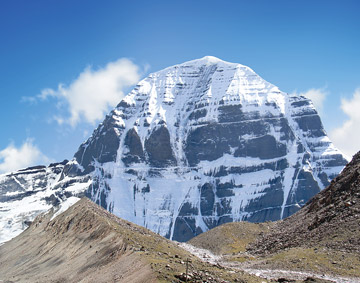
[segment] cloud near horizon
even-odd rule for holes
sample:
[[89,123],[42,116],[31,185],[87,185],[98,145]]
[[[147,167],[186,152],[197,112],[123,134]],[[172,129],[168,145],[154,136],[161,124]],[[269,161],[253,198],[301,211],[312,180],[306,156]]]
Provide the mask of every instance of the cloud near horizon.
[[140,74],[139,67],[127,58],[122,58],[116,61],[108,63],[105,67],[94,70],[89,66],[69,85],[59,84],[57,89],[46,88],[42,90],[40,94],[35,97],[25,98],[23,100],[31,101],[44,100],[51,98],[56,98],[58,109],[62,109],[65,107],[68,113],[65,115],[59,110],[59,113],[54,115],[52,119],[60,125],[67,123],[74,127],[81,122],[85,122],[94,124],[103,118],[108,111],[119,103],[124,96],[124,90],[138,82],[140,78]]
[[42,164],[49,164],[52,160],[50,159],[41,152],[37,146],[33,144],[33,139],[28,139],[18,148],[12,143],[10,144],[4,149],[0,151],[0,173],[5,173],[13,171],[31,166]]
[[330,138],[334,143],[343,153],[349,157],[351,157],[360,150],[360,93],[360,88],[357,88],[354,92],[352,97],[349,99],[342,98],[340,109],[349,117],[340,127],[336,128],[329,133]]

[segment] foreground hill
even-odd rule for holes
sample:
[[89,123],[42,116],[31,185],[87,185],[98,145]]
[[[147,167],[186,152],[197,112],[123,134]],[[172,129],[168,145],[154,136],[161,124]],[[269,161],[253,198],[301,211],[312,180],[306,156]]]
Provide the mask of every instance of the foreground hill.
[[[337,178],[335,178],[327,188],[318,194],[298,212],[286,219],[281,221],[256,224],[244,222],[224,224],[198,236],[192,239],[189,243],[195,246],[207,249],[218,255],[222,255],[222,260],[233,266],[235,265],[244,270],[257,270],[261,275],[265,269],[276,270],[283,270],[301,272],[312,272],[318,274],[327,274],[331,276],[340,276],[334,281],[341,282],[360,282],[360,153],[357,153]],[[348,279],[340,279],[341,276],[347,276]]]
[[219,226],[198,236],[191,239],[188,243],[194,246],[204,249],[209,250],[217,255],[233,255],[246,252],[248,245],[251,243],[261,235],[270,233],[275,223],[273,222],[258,223],[240,222],[236,222],[232,223],[227,223]]
[[262,282],[259,278],[241,273],[234,274],[215,266],[203,262],[172,242],[144,228],[123,220],[111,214],[88,199],[83,198],[64,212],[51,220],[53,215],[51,212],[38,216],[28,229],[18,236],[0,247],[0,282],[127,282],[178,282],[184,280],[185,264],[186,259],[190,259],[189,270],[193,282],[201,282],[206,279],[215,282]]
[[[240,221],[261,222],[282,219],[298,211],[309,199],[328,185],[347,163],[340,151],[336,149],[325,133],[321,120],[311,101],[307,97],[283,93],[279,88],[264,80],[250,68],[241,64],[226,62],[214,57],[206,57],[173,66],[149,75],[144,79],[111,111],[88,139],[79,148],[72,160],[56,167],[32,168],[0,176],[0,234],[0,242],[5,240],[25,229],[24,220],[31,221],[38,214],[72,196],[86,196],[119,217],[145,227],[169,239],[184,241],[224,223]],[[24,209],[19,210],[19,203]]]

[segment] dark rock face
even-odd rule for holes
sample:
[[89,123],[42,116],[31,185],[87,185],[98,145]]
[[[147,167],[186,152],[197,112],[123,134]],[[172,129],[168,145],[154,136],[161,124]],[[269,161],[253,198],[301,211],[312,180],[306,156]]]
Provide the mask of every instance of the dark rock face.
[[219,120],[220,124],[222,121],[223,123],[228,122],[236,122],[244,120],[248,120],[246,116],[244,114],[242,110],[242,106],[240,105],[230,105],[228,106],[219,106]]
[[150,135],[145,141],[145,148],[148,155],[148,159],[150,164],[155,167],[163,167],[172,166],[176,165],[176,161],[171,148],[169,132],[165,126],[161,126],[161,127],[153,131]]
[[[281,219],[281,205],[283,201],[283,194],[280,177],[278,180],[274,180],[270,186],[265,190],[266,194],[257,199],[251,201],[248,206],[247,211],[251,213],[251,216],[248,218],[243,219],[250,222],[264,222],[264,218],[267,221],[273,221]],[[275,204],[275,208],[268,208]],[[285,217],[289,215],[285,214]]]
[[[287,146],[280,141],[288,141],[294,139],[289,127],[284,119],[270,120],[262,119],[257,121],[244,121],[240,120],[231,124],[221,123],[211,124],[199,127],[190,133],[187,138],[185,152],[190,165],[195,166],[202,160],[215,160],[221,157],[225,154],[230,154],[230,148],[235,148],[234,157],[257,157],[261,159],[270,159],[278,157],[285,156],[287,152]],[[281,126],[282,140],[278,141],[272,136],[267,134],[270,128]],[[252,139],[246,139],[247,135],[260,136]]]
[[315,114],[311,116],[303,116],[295,119],[301,130],[310,134],[310,136],[315,137],[321,137],[326,135],[319,117],[317,114]]
[[215,201],[215,195],[214,190],[215,188],[211,185],[213,184],[205,183],[201,188],[201,192],[200,197],[201,195],[200,205],[201,215],[206,216],[210,216],[212,215],[214,211],[213,212]]
[[269,135],[264,135],[264,136],[247,141],[240,145],[240,146],[234,156],[241,157],[257,157],[261,159],[272,159],[277,157],[281,157],[286,155],[287,151],[286,145],[277,142],[273,136]]
[[117,150],[119,146],[119,142],[118,133],[120,131],[121,127],[113,120],[111,116],[108,116],[102,124],[95,130],[93,134],[93,138],[82,144],[79,149],[74,156],[78,164],[81,164],[84,170],[78,170],[78,168],[72,166],[70,168],[66,168],[67,175],[74,176],[81,174],[83,175],[91,172],[94,170],[93,161],[96,160],[101,163],[116,161],[117,154]]
[[175,223],[175,227],[174,230],[178,232],[174,235],[174,240],[182,242],[189,240],[189,235],[199,234],[203,232],[200,227],[197,226],[195,220],[193,216],[198,214],[198,209],[197,207],[193,207],[192,204],[187,202],[183,204],[181,208],[178,216]]
[[[319,187],[313,176],[310,172],[307,172],[303,170],[303,169],[298,172],[298,184],[296,192],[296,194],[292,195],[291,193],[289,197],[288,199],[288,203],[299,203],[301,206],[305,204],[307,199],[308,201],[313,196],[318,193],[319,193]],[[295,199],[290,198],[291,195]],[[291,215],[292,213],[288,214]]]
[[124,153],[124,158],[123,156],[122,160],[126,166],[127,164],[127,166],[132,163],[138,163],[143,162],[145,158],[143,149],[141,141],[134,127],[127,132],[124,142],[124,146],[125,146],[129,149],[128,153]]

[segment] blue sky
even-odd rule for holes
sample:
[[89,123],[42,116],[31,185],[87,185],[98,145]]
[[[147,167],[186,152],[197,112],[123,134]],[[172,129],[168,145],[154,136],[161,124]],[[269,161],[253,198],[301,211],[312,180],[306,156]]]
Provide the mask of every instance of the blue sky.
[[[215,56],[227,61],[240,63],[249,66],[262,77],[286,92],[306,93],[316,101],[326,130],[339,148],[349,155],[360,149],[360,116],[357,112],[360,107],[360,1],[271,1],[265,0],[241,1],[155,1],[139,1],[27,0],[0,1],[0,93],[1,97],[0,126],[0,173],[15,168],[72,158],[80,143],[86,139],[105,114],[115,104],[114,99],[131,90],[131,85],[147,74],[175,64],[209,55]],[[106,75],[121,74],[125,71],[128,77],[123,82],[119,94],[112,87],[103,91],[108,93],[108,100],[101,102],[101,109],[85,109],[86,105],[75,104],[83,97],[86,101],[86,82],[96,82]]]

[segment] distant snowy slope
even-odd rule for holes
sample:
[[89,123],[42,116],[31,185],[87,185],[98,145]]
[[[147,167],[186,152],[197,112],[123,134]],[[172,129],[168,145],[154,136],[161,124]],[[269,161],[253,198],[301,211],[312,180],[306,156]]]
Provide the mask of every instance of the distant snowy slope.
[[47,167],[43,166],[38,166],[29,168],[6,174],[0,175],[0,243],[6,242],[21,233],[37,215],[54,207],[58,207],[60,203],[73,195],[83,195],[89,184],[84,182],[80,183],[74,182],[71,183],[59,182],[60,176],[66,162],[54,163]]

